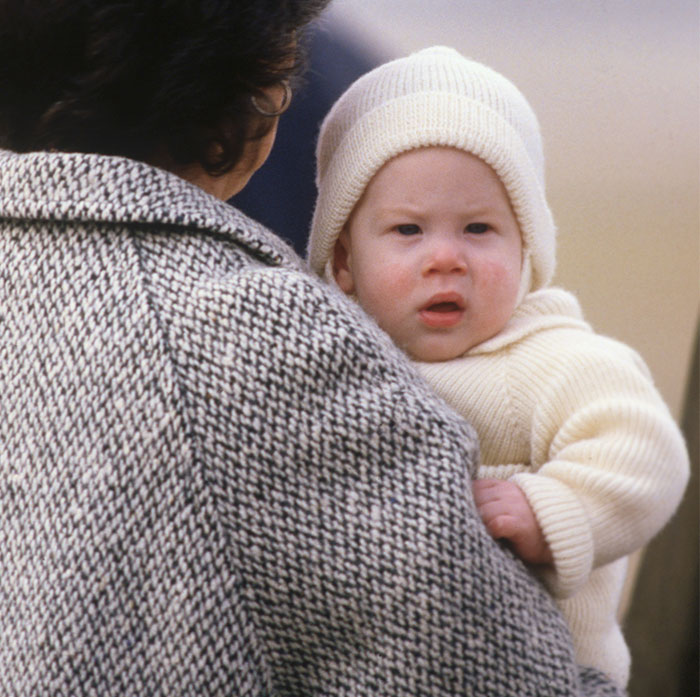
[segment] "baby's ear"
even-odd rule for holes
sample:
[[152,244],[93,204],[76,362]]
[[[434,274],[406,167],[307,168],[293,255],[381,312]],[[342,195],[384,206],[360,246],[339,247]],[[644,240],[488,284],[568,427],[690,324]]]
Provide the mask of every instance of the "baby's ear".
[[352,261],[351,256],[349,235],[346,228],[343,228],[335,244],[333,253],[332,268],[333,274],[336,282],[342,291],[348,295],[354,294],[354,284],[351,267]]

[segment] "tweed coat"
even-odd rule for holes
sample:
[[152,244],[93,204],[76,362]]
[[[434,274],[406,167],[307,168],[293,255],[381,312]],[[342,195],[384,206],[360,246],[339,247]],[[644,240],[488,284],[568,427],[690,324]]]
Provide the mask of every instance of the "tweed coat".
[[222,696],[479,695],[499,697],[619,694],[598,673],[574,666],[568,631],[547,595],[516,560],[490,540],[476,514],[468,484],[477,454],[473,431],[429,391],[388,339],[341,296],[307,274],[297,256],[278,238],[237,211],[171,174],[127,159],[86,155],[3,152],[0,156],[0,690],[2,696]]

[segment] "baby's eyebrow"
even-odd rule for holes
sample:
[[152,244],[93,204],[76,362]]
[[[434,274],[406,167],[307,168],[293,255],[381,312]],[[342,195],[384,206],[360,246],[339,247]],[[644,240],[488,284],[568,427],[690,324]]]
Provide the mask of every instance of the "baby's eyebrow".
[[498,208],[492,205],[478,202],[474,204],[466,204],[464,210],[464,215],[475,216],[485,216],[492,215],[497,212]]
[[[419,205],[403,204],[379,206],[376,208],[380,214],[391,216],[409,216],[417,218],[424,217],[431,213]],[[479,204],[471,205],[467,204],[462,208],[457,211],[457,215],[470,218],[487,217],[495,215],[498,211],[498,209],[487,204]]]
[[425,215],[425,209],[419,205],[401,204],[394,205],[378,206],[378,212],[385,214],[411,215],[414,216]]

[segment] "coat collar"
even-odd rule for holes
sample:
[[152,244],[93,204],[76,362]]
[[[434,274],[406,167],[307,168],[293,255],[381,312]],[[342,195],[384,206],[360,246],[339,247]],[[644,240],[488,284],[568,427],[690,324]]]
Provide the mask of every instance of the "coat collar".
[[37,152],[22,154],[0,150],[0,218],[169,226],[198,230],[221,235],[245,247],[253,254],[269,264],[298,266],[303,263],[287,244],[271,232],[230,205],[217,199],[172,173],[126,158],[91,154]]

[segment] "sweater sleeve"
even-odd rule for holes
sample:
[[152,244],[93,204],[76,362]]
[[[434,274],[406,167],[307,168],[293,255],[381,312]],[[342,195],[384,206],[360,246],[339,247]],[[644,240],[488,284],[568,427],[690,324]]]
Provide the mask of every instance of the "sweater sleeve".
[[551,361],[539,362],[544,389],[537,390],[532,430],[532,473],[515,474],[512,478],[526,493],[554,555],[554,572],[546,574],[545,581],[556,596],[567,597],[576,591],[587,579],[592,569],[624,556],[647,543],[667,522],[679,503],[689,476],[688,458],[682,435],[654,386],[645,365],[634,351],[611,339],[579,332],[574,351],[571,342],[563,351],[550,353]]

